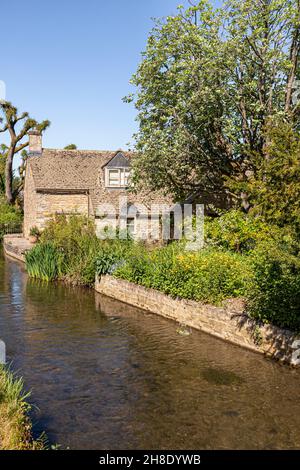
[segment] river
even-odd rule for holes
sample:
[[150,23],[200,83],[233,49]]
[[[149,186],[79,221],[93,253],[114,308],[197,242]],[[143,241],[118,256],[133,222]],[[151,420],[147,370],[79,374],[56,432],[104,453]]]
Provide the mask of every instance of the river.
[[100,295],[91,290],[76,288],[57,283],[44,283],[29,279],[22,264],[3,258],[0,254],[0,338],[6,342],[8,361],[24,378],[26,389],[31,391],[31,402],[36,405],[32,413],[35,436],[44,430],[51,442],[60,444],[62,449],[255,449],[300,448],[300,372],[266,359],[259,355],[197,331],[185,336],[178,333],[178,325],[172,322]]

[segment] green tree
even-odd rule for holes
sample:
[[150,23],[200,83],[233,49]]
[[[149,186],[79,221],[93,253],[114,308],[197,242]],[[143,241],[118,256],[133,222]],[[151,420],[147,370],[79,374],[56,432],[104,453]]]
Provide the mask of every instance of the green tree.
[[294,228],[300,235],[300,137],[299,132],[295,131],[292,125],[281,121],[273,122],[269,124],[266,134],[269,138],[266,147],[268,158],[263,160],[258,154],[256,158],[261,160],[258,173],[249,177],[247,189],[250,195],[254,206],[251,212],[263,215],[267,222],[274,223],[281,227],[288,225]]
[[222,9],[214,9],[207,1],[203,0],[197,6],[184,10],[181,6],[177,15],[158,21],[150,34],[142,61],[131,81],[137,88],[136,95],[127,96],[126,101],[134,101],[138,112],[139,129],[135,137],[138,156],[134,162],[136,186],[140,183],[149,185],[151,189],[161,189],[172,192],[178,200],[182,200],[191,195],[196,198],[200,194],[225,193],[248,210],[250,206],[248,190],[250,180],[259,174],[262,159],[268,159],[268,140],[265,130],[270,120],[279,117],[295,126],[299,124],[299,105],[293,102],[293,86],[299,75],[298,59],[300,47],[299,0],[229,0]]
[[71,143],[71,144],[68,145],[63,148],[66,150],[76,150],[77,148],[76,144]]
[[16,154],[26,148],[29,144],[27,137],[28,131],[35,128],[42,132],[50,125],[49,121],[45,120],[40,123],[28,116],[30,115],[26,112],[19,114],[17,108],[10,103],[5,101],[0,101],[0,110],[2,117],[0,115],[0,125],[2,122],[4,127],[0,128],[0,133],[4,133],[7,132],[9,136],[10,142],[4,154],[5,158],[5,193],[8,204],[13,204],[14,201],[17,194],[13,189],[13,159]]

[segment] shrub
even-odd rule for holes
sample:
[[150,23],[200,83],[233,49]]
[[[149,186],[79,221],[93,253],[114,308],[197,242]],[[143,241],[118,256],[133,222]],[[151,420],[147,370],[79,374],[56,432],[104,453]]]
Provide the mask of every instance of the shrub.
[[244,295],[248,281],[252,275],[246,259],[239,255],[227,252],[206,250],[195,253],[183,251],[179,244],[174,243],[168,247],[141,254],[137,257],[132,257],[122,266],[116,270],[115,275],[144,286],[157,289],[173,297],[186,298],[198,301],[218,303],[227,298]]
[[99,275],[112,274],[118,269],[125,264],[126,260],[132,257],[136,257],[138,251],[141,251],[140,245],[135,243],[129,238],[125,240],[114,239],[102,241],[100,250],[97,256],[96,263],[96,273]]
[[100,255],[99,253],[96,260],[96,272],[99,276],[107,274],[111,272],[113,266],[119,261],[119,257],[115,253],[103,251]]
[[69,247],[75,241],[84,237],[88,237],[92,239],[97,239],[95,232],[95,227],[93,221],[86,217],[78,215],[67,216],[63,215],[56,215],[53,219],[49,220],[41,236],[41,242],[54,242],[56,245]]
[[277,227],[265,223],[261,218],[252,216],[244,213],[238,210],[231,210],[216,219],[206,218],[205,223],[205,241],[208,246],[219,247],[236,252],[246,253],[254,249],[257,244],[263,241],[267,241],[289,236],[287,229],[285,231]]
[[0,197],[0,240],[4,234],[7,233],[7,229],[9,229],[9,232],[13,232],[15,230],[19,231],[21,227],[22,221],[22,215],[20,210],[6,203],[3,197]]
[[284,327],[296,330],[300,330],[300,260],[297,252],[292,249],[287,243],[261,243],[251,256],[254,274],[247,293],[247,307],[251,316],[265,323],[271,323],[280,327]]
[[63,215],[59,215],[49,221],[40,238],[41,245],[50,243],[60,251],[62,257],[60,275],[75,284],[91,285],[94,281],[96,269],[96,258],[99,248],[99,241],[96,235],[93,221],[83,216],[78,215],[67,217]]
[[[72,216],[68,217],[60,215],[49,221],[45,229],[40,238],[40,246],[47,246],[51,245],[59,255],[58,276],[67,280],[75,284],[92,285],[95,279],[95,273],[104,274],[108,272],[118,260],[125,256],[126,251],[132,246],[131,240],[101,240],[97,238],[93,221],[83,216]],[[36,257],[34,267],[38,264],[41,272],[42,267],[45,262],[42,257],[42,251],[36,252],[34,256],[38,257],[40,252],[41,256],[38,263]]]

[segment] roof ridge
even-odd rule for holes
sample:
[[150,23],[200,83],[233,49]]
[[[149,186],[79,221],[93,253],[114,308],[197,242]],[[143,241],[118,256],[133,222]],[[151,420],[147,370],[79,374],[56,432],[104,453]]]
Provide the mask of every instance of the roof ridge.
[[127,150],[120,150],[122,149],[114,150],[104,150],[84,149],[65,149],[47,148],[43,148],[43,151],[57,152],[78,153],[103,153],[114,153],[116,154],[120,152],[127,153],[134,153],[133,151]]

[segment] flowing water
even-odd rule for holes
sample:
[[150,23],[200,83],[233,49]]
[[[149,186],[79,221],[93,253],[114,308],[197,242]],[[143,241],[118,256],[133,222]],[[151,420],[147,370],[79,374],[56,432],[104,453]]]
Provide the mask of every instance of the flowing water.
[[59,443],[63,448],[80,449],[183,449],[300,448],[300,371],[291,369],[195,330],[189,335],[178,334],[178,326],[172,322],[102,296],[90,290],[69,287],[62,284],[46,284],[28,278],[21,264],[0,257],[0,338],[5,341],[9,360],[24,378],[26,387],[32,391],[31,400],[38,407],[33,414],[35,434],[45,430],[51,442]]

